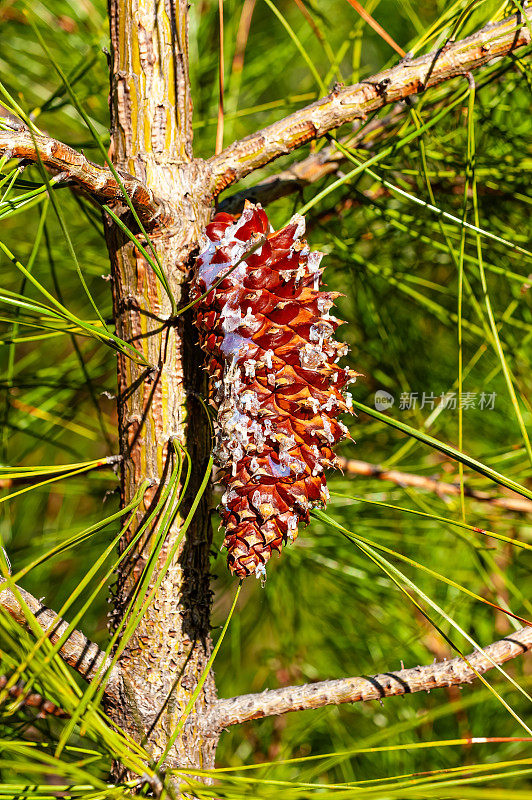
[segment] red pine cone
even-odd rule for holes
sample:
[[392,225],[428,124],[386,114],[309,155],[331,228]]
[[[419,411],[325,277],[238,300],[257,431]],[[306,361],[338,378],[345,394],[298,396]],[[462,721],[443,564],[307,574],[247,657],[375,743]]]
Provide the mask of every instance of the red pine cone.
[[[336,465],[332,447],[349,432],[336,416],[351,409],[350,396],[344,397],[342,390],[357,374],[336,364],[347,352],[347,346],[331,338],[340,321],[328,313],[339,293],[319,291],[322,253],[312,252],[301,237],[305,229],[304,218],[296,214],[285,228],[274,233],[262,208],[248,203],[239,219],[220,212],[208,226],[192,290],[193,300],[208,292],[195,306],[202,347],[209,356],[208,369],[212,379],[213,402],[217,409],[217,438],[214,452],[227,488],[222,500],[221,517],[226,530],[224,545],[228,551],[228,569],[238,576],[265,576],[265,565],[274,550],[280,551],[284,541],[296,538],[299,522],[309,522],[309,508],[325,505],[329,496],[323,469]],[[237,262],[255,246],[255,251]]]

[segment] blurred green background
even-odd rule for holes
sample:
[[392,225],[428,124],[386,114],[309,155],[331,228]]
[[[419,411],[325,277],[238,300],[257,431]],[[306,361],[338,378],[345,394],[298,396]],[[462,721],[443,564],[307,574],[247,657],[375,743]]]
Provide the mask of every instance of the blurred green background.
[[[475,98],[465,77],[419,96],[390,129],[353,154],[361,160],[381,152],[371,175],[364,171],[314,203],[306,216],[311,247],[324,251],[327,287],[343,292],[337,314],[347,322],[338,332],[352,348],[347,362],[362,374],[353,390],[354,399],[374,409],[374,393],[382,388],[396,399],[388,415],[461,450],[520,484],[531,485],[530,446],[522,429],[530,424],[531,253],[527,249],[530,213],[530,60],[524,51],[476,73]],[[269,567],[267,585],[248,579],[214,666],[220,697],[309,681],[382,672],[456,656],[449,639],[464,653],[474,648],[459,629],[483,646],[521,625],[481,599],[532,620],[530,569],[531,524],[525,515],[465,498],[414,489],[377,479],[338,473],[329,478],[332,497],[328,513],[355,536],[404,556],[384,555],[416,588],[408,590],[419,609],[378,561],[322,519],[316,519]],[[405,788],[397,776],[458,767],[459,784],[428,782],[424,797],[474,797],[477,790],[494,797],[532,796],[527,766],[512,763],[530,756],[528,743],[443,746],[442,741],[465,737],[522,737],[528,733],[501,700],[530,723],[530,699],[494,671],[487,677],[494,691],[480,684],[408,697],[288,715],[235,727],[222,735],[216,761],[223,767],[266,763],[253,787],[232,786],[233,793],[269,794],[269,777],[289,782],[282,791],[290,797],[292,781],[320,782],[324,795],[345,781],[390,781],[390,796],[413,797],[426,779],[417,778]],[[398,61],[398,56],[345,0],[276,3],[258,2],[225,2],[225,145],[319,97],[337,81],[350,84]],[[4,467],[73,464],[117,453],[114,352],[93,339],[48,335],[19,324],[13,307],[2,306],[0,410]],[[37,28],[103,140],[108,141],[107,23],[104,2],[4,2],[0,2],[0,79],[4,88],[41,129],[99,161],[99,152],[38,39]],[[118,508],[117,477],[104,468],[27,491],[0,505],[2,541],[16,570]],[[3,242],[48,290],[78,316],[93,320],[64,232],[51,205],[43,215],[42,196],[20,208],[8,204],[43,181],[37,168],[26,168],[0,203]],[[505,4],[371,0],[365,6],[403,49],[424,52],[441,45],[456,26],[459,39],[486,23]],[[355,441],[339,448],[343,456],[451,482],[460,480],[457,462],[360,411],[348,424]],[[214,151],[218,97],[218,6],[212,1],[192,3],[190,41],[196,155],[207,157]],[[54,192],[86,282],[104,318],[111,317],[108,261],[99,210],[65,187]],[[28,572],[23,587],[58,609],[119,528],[114,522],[98,535]],[[459,392],[459,327],[462,331],[462,392],[475,394],[475,408],[463,409],[461,442],[458,409],[400,408],[401,394]],[[228,574],[215,519],[213,637],[218,637],[237,587]],[[60,721],[36,721],[3,711],[3,739],[57,737]],[[267,208],[276,227],[339,177],[339,172]],[[107,595],[103,590],[81,621],[84,632],[102,644],[106,642]],[[39,297],[4,253],[0,253],[1,288]],[[276,162],[243,182],[249,186],[326,145],[322,142]],[[531,665],[520,659],[506,668],[526,692],[532,685]],[[466,485],[497,495],[511,494],[466,468]],[[245,52],[235,47],[242,10],[252,14]],[[271,761],[329,753],[331,758],[274,767]],[[87,772],[104,776],[111,756],[105,750]],[[424,134],[405,144],[404,138],[439,114],[441,118]],[[487,537],[451,521],[496,532],[511,542]],[[381,746],[391,749],[353,756],[342,751]],[[493,408],[479,408],[480,394],[495,395]],[[482,235],[463,229],[459,219],[474,225],[476,213]],[[17,772],[5,765],[1,778],[8,784]],[[429,211],[427,202],[453,216],[455,221]],[[433,743],[439,746],[405,750],[400,745]],[[11,668],[5,639],[4,672]],[[469,157],[475,149],[475,185]],[[339,168],[344,174],[354,167],[346,160]],[[5,487],[6,496],[26,485]],[[397,508],[426,512],[425,518]]]

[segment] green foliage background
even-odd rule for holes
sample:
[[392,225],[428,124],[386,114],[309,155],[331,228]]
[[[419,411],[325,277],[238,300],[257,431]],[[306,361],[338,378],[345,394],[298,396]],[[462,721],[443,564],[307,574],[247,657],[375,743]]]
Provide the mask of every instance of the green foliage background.
[[[325,252],[327,286],[343,292],[338,313],[347,323],[340,331],[351,347],[349,361],[362,375],[353,390],[355,400],[373,409],[375,390],[384,389],[396,398],[387,415],[459,449],[511,480],[530,486],[531,453],[524,430],[530,422],[531,254],[527,247],[530,211],[530,60],[525,50],[476,74],[475,94],[465,77],[420,96],[392,128],[351,155],[360,161],[380,153],[377,163],[313,202],[317,194],[355,166],[346,160],[337,174],[267,209],[277,227],[306,204],[310,245]],[[521,625],[482,599],[531,620],[530,576],[532,529],[526,517],[466,498],[443,496],[348,474],[331,476],[330,516],[352,534],[345,537],[321,515],[269,568],[266,586],[248,579],[215,663],[219,695],[227,696],[306,681],[383,672],[447,657],[487,644]],[[489,673],[489,684],[290,715],[233,728],[222,736],[217,760],[220,767],[258,766],[251,771],[220,773],[221,785],[201,790],[208,796],[349,796],[364,792],[374,797],[530,797],[530,745],[517,739],[529,735],[531,669],[520,659],[507,667],[521,691],[502,674]],[[111,468],[95,469],[38,487],[20,479],[18,468],[82,463],[116,453],[115,353],[95,338],[28,326],[26,312],[0,302],[2,332],[0,400],[2,472],[18,480],[2,492],[0,530],[15,572],[117,509],[117,478]],[[225,145],[315,99],[337,81],[352,83],[396,62],[398,57],[344,0],[305,4],[313,25],[290,0],[274,3],[294,38],[266,0],[256,0],[242,72],[232,68],[242,3],[225,2]],[[0,1],[0,77],[5,107],[17,104],[41,129],[99,161],[100,153],[53,65],[60,65],[101,138],[108,141],[107,19],[103,2],[12,2]],[[47,290],[81,320],[95,320],[65,236],[66,230],[88,288],[104,319],[111,317],[108,262],[99,211],[84,198],[58,185],[48,203],[38,167],[15,174],[13,161],[2,164],[4,182],[0,189],[1,241]],[[122,796],[104,785],[111,757],[124,743],[102,732],[102,719],[91,711],[57,751],[64,721],[31,719],[8,699],[3,705],[0,797],[49,796],[51,780],[86,787],[70,791],[72,796]],[[366,7],[404,49],[422,53],[441,45],[454,28],[461,38],[513,6],[491,2],[409,2],[369,0]],[[355,441],[343,444],[341,455],[449,481],[461,479],[457,462],[361,410],[349,424]],[[191,55],[196,155],[208,157],[214,150],[218,96],[218,4],[204,0],[191,8]],[[97,534],[46,560],[25,574],[21,584],[56,610],[68,602],[86,571],[120,529],[116,521]],[[67,709],[76,705],[76,681],[69,687],[54,659],[49,665],[42,647],[19,675]],[[399,408],[400,393],[455,393],[496,394],[494,409],[463,409],[461,437],[458,409]],[[215,639],[227,616],[237,586],[226,572],[220,534],[215,532],[213,634]],[[7,619],[1,619],[2,672],[9,676],[33,644]],[[107,596],[103,588],[83,615],[79,627],[105,647]],[[0,252],[1,289],[44,300],[4,252]],[[468,487],[511,494],[466,467]],[[470,737],[514,737],[507,743],[444,745],[445,741]],[[309,148],[248,178],[248,186],[307,154]],[[440,120],[407,144],[404,138],[438,115]],[[364,539],[394,566],[389,567],[359,544]],[[69,620],[84,605],[84,592],[65,613]],[[505,542],[474,531],[471,525],[508,538]],[[455,221],[428,210],[427,202],[453,216]],[[99,576],[115,562],[112,554],[100,564]],[[459,223],[463,219],[483,230],[479,236]],[[458,368],[461,330],[463,370]]]

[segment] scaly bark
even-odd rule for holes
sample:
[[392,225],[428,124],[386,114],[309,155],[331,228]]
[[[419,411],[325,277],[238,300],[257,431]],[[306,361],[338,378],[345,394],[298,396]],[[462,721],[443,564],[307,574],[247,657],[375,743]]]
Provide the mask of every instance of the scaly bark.
[[[187,1],[111,0],[109,7],[112,47],[111,84],[111,120],[113,164],[139,178],[156,196],[166,198],[177,212],[178,226],[154,239],[157,253],[177,303],[182,300],[191,254],[210,216],[210,199],[204,190],[205,178],[203,162],[193,162],[190,91],[188,74]],[[171,303],[155,274],[140,252],[110,223],[108,230],[108,244],[112,262],[115,321],[118,335],[135,344],[154,368],[150,371],[128,359],[118,358],[118,393],[120,448],[122,456],[122,504],[128,503],[146,477],[151,483],[137,517],[121,544],[122,552],[160,497],[172,468],[172,440],[177,439],[190,454],[193,472],[183,502],[167,534],[146,592],[151,590],[172,547],[179,541],[180,530],[206,470],[210,449],[209,427],[198,396],[206,394],[205,377],[199,359],[195,335],[186,317],[172,318]],[[110,717],[146,747],[156,762],[162,756],[212,651],[209,630],[210,595],[209,582],[209,552],[211,537],[208,495],[203,497],[192,524],[120,658],[119,665],[125,689],[123,696],[107,700]],[[166,766],[212,767],[215,742],[205,739],[196,721],[215,697],[215,683],[210,674],[184,728],[167,755]],[[120,622],[154,548],[160,522],[160,515],[119,567],[110,630]],[[116,764],[115,778],[129,777]]]

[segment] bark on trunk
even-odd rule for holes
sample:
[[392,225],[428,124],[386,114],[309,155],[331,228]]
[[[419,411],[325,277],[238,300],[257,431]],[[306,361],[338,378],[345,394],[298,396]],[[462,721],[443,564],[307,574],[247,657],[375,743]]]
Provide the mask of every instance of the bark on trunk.
[[[174,464],[172,439],[178,439],[191,456],[192,472],[186,494],[157,558],[157,565],[146,591],[151,590],[173,545],[178,541],[181,527],[204,475],[210,451],[210,435],[206,416],[198,397],[205,394],[206,378],[189,318],[171,319],[171,303],[156,275],[141,253],[114,225],[108,225],[108,243],[112,264],[115,321],[118,335],[134,344],[155,368],[151,371],[122,356],[118,357],[118,393],[120,448],[122,455],[122,504],[128,504],[145,477],[152,483],[121,547],[122,552],[158,501]],[[191,104],[188,71],[186,0],[109,0],[112,49],[111,80],[111,128],[114,165],[140,178],[160,197],[168,199],[179,211],[179,226],[152,240],[178,305],[183,298],[192,252],[209,218],[211,200],[204,188],[207,182],[203,162],[192,160]],[[119,663],[125,689],[123,696],[108,703],[108,712],[114,721],[145,746],[156,761],[162,755],[212,651],[209,630],[210,605],[209,558],[211,535],[208,492],[203,498],[188,531],[147,610],[121,656]],[[215,699],[215,683],[210,674],[181,733],[166,759],[166,767],[188,766],[209,768],[213,765],[216,742],[203,737],[197,719]],[[120,621],[156,545],[161,513],[119,568],[113,601],[112,631]],[[115,766],[115,778],[130,777]]]

